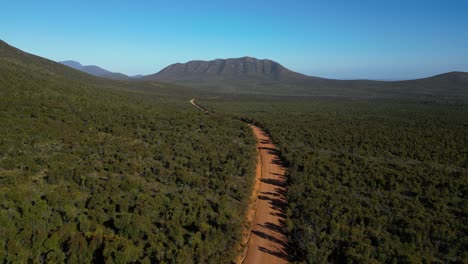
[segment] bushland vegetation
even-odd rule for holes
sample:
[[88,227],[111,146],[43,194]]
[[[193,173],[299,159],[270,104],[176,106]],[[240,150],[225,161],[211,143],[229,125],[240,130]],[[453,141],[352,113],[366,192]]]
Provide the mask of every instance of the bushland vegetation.
[[249,128],[243,122],[220,116],[207,116],[194,108],[185,100],[120,91],[127,84],[118,82],[118,89],[112,89],[112,81],[98,87],[87,81],[70,79],[53,71],[49,72],[40,67],[32,68],[13,60],[0,59],[0,263],[224,263],[233,258],[235,245],[239,238],[245,210],[252,183],[254,170],[255,141]]
[[206,100],[199,102],[214,111],[225,112],[263,127],[279,147],[289,173],[288,198],[288,222],[290,254],[294,262],[303,263],[466,263],[468,259],[466,234],[468,185],[468,106],[464,104],[440,104],[424,102],[372,101],[358,101],[327,99],[273,99],[268,100],[241,98]]

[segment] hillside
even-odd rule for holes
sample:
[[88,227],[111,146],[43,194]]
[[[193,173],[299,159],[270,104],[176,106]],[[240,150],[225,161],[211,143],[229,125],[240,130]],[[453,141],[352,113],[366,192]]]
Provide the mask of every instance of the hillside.
[[183,94],[182,88],[155,83],[114,81],[95,77],[43,58],[25,53],[0,41],[0,209],[0,263],[169,263],[173,262],[224,263],[234,258],[236,252],[232,250],[239,239],[245,209],[254,171],[255,142],[248,127],[239,121],[221,116],[208,116],[194,109],[185,99],[165,95],[168,90]]
[[[34,73],[37,78],[41,78],[48,82],[59,81],[64,81],[78,83],[82,86],[92,86],[96,88],[125,91],[142,93],[146,95],[164,96],[174,98],[189,98],[204,94],[190,88],[171,84],[152,81],[136,81],[132,79],[120,81],[94,76],[42,57],[27,53],[12,46],[1,40],[0,41],[0,58],[1,62],[0,66],[4,74],[17,68],[17,72],[14,72],[15,76],[23,72],[26,76]],[[9,79],[5,78],[4,81]]]
[[37,56],[20,50],[12,46],[1,40],[0,41],[0,58],[2,61],[2,67],[7,67],[7,65],[11,65],[11,67],[27,67],[29,71],[40,72],[45,76],[61,77],[76,81],[82,81],[98,83],[101,82],[97,78],[73,69],[69,67],[62,65],[50,60],[43,58]]
[[467,73],[461,72],[453,72],[417,80],[399,81],[345,80],[338,80],[307,76],[290,70],[278,63],[270,60],[260,60],[249,57],[234,59],[219,59],[211,61],[193,61],[173,64],[154,74],[142,78],[146,80],[155,80],[175,83],[197,88],[206,91],[235,94],[262,94],[296,96],[315,96],[385,98],[431,98],[468,99],[468,86]]
[[119,80],[126,80],[132,77],[130,77],[124,74],[109,71],[102,68],[94,65],[90,65],[84,66],[80,63],[76,61],[70,60],[66,61],[60,61],[59,63],[80,71],[96,76],[110,79]]

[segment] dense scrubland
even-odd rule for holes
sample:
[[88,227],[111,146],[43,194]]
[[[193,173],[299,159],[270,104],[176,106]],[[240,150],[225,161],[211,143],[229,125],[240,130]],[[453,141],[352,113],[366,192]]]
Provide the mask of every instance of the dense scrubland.
[[231,114],[240,119],[257,124],[269,133],[280,149],[283,160],[288,167],[289,181],[287,197],[288,201],[288,215],[289,247],[292,260],[296,262],[317,263],[462,263],[468,261],[466,227],[468,220],[467,209],[468,185],[468,104],[452,104],[422,103],[415,101],[400,102],[391,100],[379,101],[361,101],[341,99],[263,99],[255,97],[238,97],[212,100],[198,100],[202,105],[213,111]]
[[[222,116],[207,116],[176,96],[180,91],[176,86],[142,83],[135,87],[126,82],[113,82],[88,76],[6,47],[0,47],[0,263],[123,263],[224,263],[235,257],[234,248],[240,237],[244,214],[252,183],[254,170],[255,141],[249,128],[243,122]],[[166,95],[140,91],[147,90],[150,85]],[[167,96],[172,87],[174,96]]]
[[[253,180],[255,156],[255,139],[245,122],[255,123],[269,133],[279,148],[284,164],[288,166],[288,211],[289,255],[292,261],[308,263],[463,263],[468,261],[467,245],[468,145],[468,105],[466,101],[466,73],[452,73],[419,81],[386,83],[378,89],[372,85],[360,89],[360,82],[339,94],[329,92],[329,84],[305,89],[318,97],[251,97],[221,94],[213,89],[199,90],[150,81],[113,81],[94,77],[18,50],[0,40],[0,263],[228,263],[235,257]],[[216,114],[206,115],[187,102],[195,96],[203,99],[198,102]],[[280,85],[273,88],[261,87],[264,94],[291,87]]]

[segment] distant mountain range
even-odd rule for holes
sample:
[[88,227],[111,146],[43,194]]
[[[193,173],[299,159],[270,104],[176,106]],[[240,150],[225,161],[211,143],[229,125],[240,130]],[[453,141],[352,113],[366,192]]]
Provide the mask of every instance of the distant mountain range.
[[7,89],[14,89],[19,92],[24,91],[48,91],[55,95],[62,93],[67,97],[72,91],[71,87],[80,87],[78,93],[83,90],[93,89],[90,96],[102,96],[99,90],[115,90],[147,93],[152,96],[156,95],[161,96],[180,97],[185,98],[186,96],[190,98],[196,97],[200,93],[192,88],[175,85],[168,83],[161,83],[153,81],[137,81],[132,78],[125,81],[118,81],[106,78],[101,78],[48,59],[32,54],[26,52],[12,46],[0,39],[0,99]]
[[[437,99],[457,99],[468,100],[468,72],[452,72],[421,79],[404,81],[343,80],[338,80],[307,76],[290,70],[278,63],[270,60],[261,60],[249,57],[230,59],[220,59],[209,61],[192,61],[185,63],[177,63],[169,66],[157,73],[145,76],[131,77],[118,73],[114,73],[96,66],[83,66],[75,61],[67,61],[58,63],[29,54],[15,48],[0,40],[0,67],[2,61],[14,64],[19,62],[27,64],[30,69],[39,70],[47,75],[62,76],[69,79],[97,83],[107,83],[106,79],[96,78],[88,74],[111,79],[126,80],[135,82],[132,87],[146,87],[145,89],[156,89],[152,87],[161,87],[161,82],[174,83],[191,88],[195,92],[200,92],[236,94],[259,94],[279,96],[317,96],[377,98],[414,98],[426,100]],[[153,81],[159,81],[159,85],[152,85]]]
[[69,67],[76,69],[95,76],[111,79],[118,80],[126,80],[132,78],[134,78],[123,74],[109,71],[97,66],[93,65],[84,66],[80,63],[76,61],[70,60],[58,62]]
[[141,77],[145,80],[152,80],[176,83],[205,90],[232,93],[264,93],[278,95],[310,95],[376,97],[393,97],[400,96],[423,97],[468,96],[468,72],[452,72],[422,79],[402,81],[347,80],[336,80],[304,75],[290,70],[278,63],[267,59],[260,60],[252,57],[243,57],[231,59],[220,59],[209,61],[203,61],[199,60],[173,64],[154,74]]

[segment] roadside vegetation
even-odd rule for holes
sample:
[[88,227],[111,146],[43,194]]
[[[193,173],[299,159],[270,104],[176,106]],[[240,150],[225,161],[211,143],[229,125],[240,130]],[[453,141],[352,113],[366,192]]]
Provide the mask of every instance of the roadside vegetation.
[[[199,90],[149,81],[113,81],[91,76],[13,48],[0,40],[0,263],[227,263],[234,259],[240,238],[255,168],[255,141],[251,130],[243,121],[254,123],[270,134],[288,168],[287,221],[290,259],[298,263],[467,263],[468,259],[466,234],[468,185],[468,112],[463,75],[449,74],[441,79],[457,82],[451,98],[437,98],[416,91],[415,97],[406,97],[405,102],[394,99],[365,101],[359,96],[353,99],[270,97],[210,95]],[[212,112],[221,113],[206,115],[187,101],[191,98],[212,98],[196,101]],[[444,95],[444,81],[429,86]],[[425,88],[428,78],[416,88]]]
[[[92,78],[51,63],[49,67],[34,67],[42,62],[36,58],[24,55],[28,60],[20,60],[0,48],[0,188],[0,263],[169,263],[224,263],[235,257],[234,248],[240,237],[255,167],[255,141],[249,128],[240,121],[218,116],[207,116],[189,104],[188,100],[148,93],[142,95],[130,91],[134,87],[125,82],[115,82]],[[153,83],[157,91],[169,92],[172,87],[177,94],[179,88]],[[69,76],[60,72],[67,71]]]
[[468,191],[468,105],[386,101],[358,101],[327,99],[267,99],[238,97],[229,99],[199,100],[200,104],[212,111],[223,112],[259,125],[270,134],[288,167],[289,181],[287,196],[288,210],[289,249],[293,261],[300,263],[461,263],[468,261],[466,234]]

